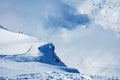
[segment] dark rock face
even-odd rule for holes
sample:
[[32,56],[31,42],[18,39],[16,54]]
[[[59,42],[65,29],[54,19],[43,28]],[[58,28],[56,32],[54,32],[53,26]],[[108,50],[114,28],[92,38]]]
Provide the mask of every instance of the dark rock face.
[[41,46],[38,48],[40,52],[44,53],[43,54],[43,58],[42,56],[39,61],[43,63],[45,63],[55,65],[62,66],[66,66],[59,58],[54,51],[55,47],[52,43],[48,43],[50,44],[46,44],[42,46]]

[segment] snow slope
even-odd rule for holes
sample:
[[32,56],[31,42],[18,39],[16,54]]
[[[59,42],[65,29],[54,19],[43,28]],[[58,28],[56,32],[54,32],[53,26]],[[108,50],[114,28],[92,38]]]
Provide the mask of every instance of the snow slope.
[[63,72],[67,73],[65,72],[75,73],[79,73],[76,69],[70,68],[68,68],[64,66],[56,66],[42,63],[38,62],[17,62],[9,60],[1,59],[0,60],[0,64],[1,62],[0,69],[0,76],[7,77],[16,76],[17,75],[24,74],[33,73],[46,72],[50,71],[50,72],[54,71]]
[[5,55],[0,57],[3,57],[1,58],[9,59],[20,62],[27,62],[34,61],[38,62],[47,63],[55,65],[66,66],[57,56],[54,51],[54,47],[55,48],[53,44],[52,43],[48,43],[44,41],[36,39],[37,38],[27,36],[27,35],[15,33],[11,32],[6,30],[0,29],[0,38],[1,36],[0,45],[0,55]]
[[0,55],[4,54],[8,55],[19,54],[25,53],[25,51],[27,51],[32,44],[36,41],[38,40],[32,37],[30,37],[26,35],[17,34],[9,31],[0,29]]
[[54,51],[55,47],[52,43],[46,42],[33,37],[18,33],[11,32],[7,30],[1,29],[0,30],[0,76],[4,76],[8,77],[9,76],[13,76],[22,74],[33,73],[40,72],[53,71],[66,72],[79,73],[79,71],[77,69],[69,68],[61,61]]

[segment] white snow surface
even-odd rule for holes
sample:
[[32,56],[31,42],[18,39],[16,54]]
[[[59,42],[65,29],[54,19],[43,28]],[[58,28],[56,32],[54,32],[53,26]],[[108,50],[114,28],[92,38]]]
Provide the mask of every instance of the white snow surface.
[[[15,33],[11,32],[6,30],[0,29],[0,55],[4,54],[7,55],[24,54],[22,53],[25,53],[35,42],[39,42],[38,46],[39,44],[39,46],[48,43],[41,40],[40,43],[37,38],[27,36],[27,35]],[[35,53],[34,55],[36,55]]]
[[38,62],[17,62],[9,60],[4,59],[0,59],[0,64],[1,62],[0,69],[0,76],[10,77],[13,76],[22,74],[35,73],[44,72],[53,71],[66,72],[65,69],[67,69],[67,67],[56,66],[42,63]]

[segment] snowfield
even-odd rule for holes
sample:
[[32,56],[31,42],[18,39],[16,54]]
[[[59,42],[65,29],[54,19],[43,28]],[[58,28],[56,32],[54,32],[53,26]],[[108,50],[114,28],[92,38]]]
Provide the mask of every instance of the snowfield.
[[[120,40],[120,0],[56,0],[35,0],[37,1],[31,0],[27,1],[23,0],[0,0],[0,24],[4,25],[9,27],[4,27],[0,25],[0,80],[120,80]],[[48,39],[50,41],[44,41]],[[54,49],[56,45],[57,49]]]

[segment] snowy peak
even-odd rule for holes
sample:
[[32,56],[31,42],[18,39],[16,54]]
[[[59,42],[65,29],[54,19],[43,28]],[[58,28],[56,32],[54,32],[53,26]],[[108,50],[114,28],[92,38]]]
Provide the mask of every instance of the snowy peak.
[[[14,75],[26,73],[44,72],[47,71],[56,71],[67,72],[74,73],[78,73],[80,72],[76,69],[72,68],[68,68],[59,58],[54,51],[55,50],[55,46],[51,43],[46,42],[42,40],[36,38],[23,34],[19,33],[15,33],[7,30],[1,29],[0,30],[0,64],[1,62],[0,69],[0,75],[6,76],[10,75],[9,72],[11,72],[11,76]],[[33,67],[34,64],[34,69]]]

